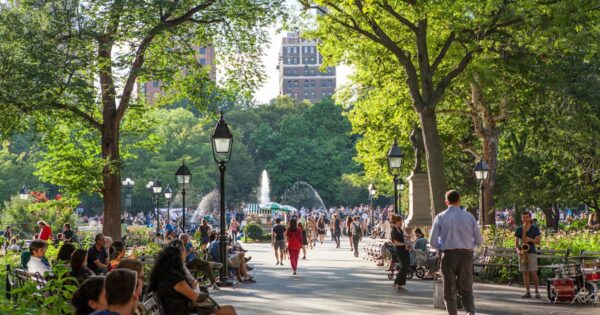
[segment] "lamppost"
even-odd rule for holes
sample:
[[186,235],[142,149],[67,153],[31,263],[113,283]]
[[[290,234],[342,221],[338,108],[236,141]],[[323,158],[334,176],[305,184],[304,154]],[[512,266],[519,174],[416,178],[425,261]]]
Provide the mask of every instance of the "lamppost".
[[[154,183],[153,181],[149,181],[145,186],[150,195],[151,199],[151,205],[152,205],[154,201],[154,197],[153,188]],[[149,211],[146,216],[145,221],[146,221],[146,225],[149,226],[151,222],[150,215],[151,212]]]
[[[215,127],[212,137],[213,156],[215,161],[219,166],[220,178],[220,228],[221,232],[220,239],[220,256],[223,266],[227,266],[226,261],[227,263],[226,251],[227,241],[225,225],[225,187],[224,183],[225,179],[225,165],[229,160],[231,156],[232,143],[233,137],[223,117],[222,111],[220,118]],[[223,267],[221,270],[220,280],[222,286],[231,286],[232,284],[227,277],[227,268]]]
[[398,210],[398,214],[400,214],[402,213],[401,200],[401,191],[402,191],[404,187],[404,183],[402,179],[403,178],[398,177],[397,181],[395,181],[395,187],[397,194]]
[[185,222],[186,218],[186,204],[185,206],[186,190],[187,186],[191,183],[192,174],[185,164],[183,160],[181,165],[178,169],[175,174],[178,185],[181,189],[182,199],[182,220],[183,218],[182,229],[183,233],[187,232],[186,231],[186,226]]
[[23,186],[19,192],[19,196],[21,200],[27,200],[29,197],[29,192],[26,187],[27,186]]
[[167,210],[167,221],[170,225],[170,204],[172,196],[172,192],[169,183],[165,189],[164,196],[167,202],[168,209]]
[[390,149],[388,153],[388,161],[389,171],[392,176],[393,174],[394,190],[394,213],[399,215],[398,196],[398,180],[400,173],[403,158],[403,154],[397,144],[397,140],[394,140],[394,143]]
[[160,231],[160,224],[159,207],[159,203],[160,195],[162,191],[162,187],[161,183],[157,177],[152,186],[152,190],[155,198],[156,208],[156,233],[158,234]]
[[372,183],[370,183],[368,187],[369,193],[370,208],[371,212],[371,217],[370,228],[372,231],[374,220],[374,214],[373,203],[373,199],[376,193],[376,188],[374,184]]
[[487,164],[481,159],[477,163],[474,168],[474,170],[476,177],[480,182],[480,224],[485,228],[485,214],[484,203],[485,205],[484,194],[485,186],[484,181],[487,179],[489,171]]
[[131,192],[133,187],[135,183],[131,178],[127,177],[123,182],[122,180],[123,187],[125,188],[126,194],[125,202],[124,202],[126,210],[127,211],[131,205],[131,200],[132,196]]

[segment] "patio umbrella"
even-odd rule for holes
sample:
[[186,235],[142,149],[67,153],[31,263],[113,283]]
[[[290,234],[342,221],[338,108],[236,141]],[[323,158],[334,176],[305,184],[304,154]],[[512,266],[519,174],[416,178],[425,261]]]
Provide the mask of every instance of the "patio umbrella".
[[277,211],[282,210],[282,206],[279,204],[275,202],[271,202],[261,205],[260,206],[261,209],[265,209],[273,211]]
[[287,212],[294,211],[299,211],[296,208],[288,205],[284,205],[283,207],[282,205],[282,210],[283,210]]

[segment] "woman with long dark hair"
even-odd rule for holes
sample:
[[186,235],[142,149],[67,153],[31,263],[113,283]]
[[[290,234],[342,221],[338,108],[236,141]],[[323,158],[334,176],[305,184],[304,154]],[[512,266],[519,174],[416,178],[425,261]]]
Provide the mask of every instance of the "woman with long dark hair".
[[76,249],[74,245],[70,243],[64,243],[60,248],[57,255],[57,261],[62,264],[62,263],[66,263],[68,264],[70,260],[72,254]]
[[302,223],[300,221],[298,224],[298,228],[299,228],[302,234],[302,246],[303,258],[301,259],[306,259],[306,246],[308,246],[307,232],[306,231]]
[[404,233],[402,229],[403,221],[402,217],[394,214],[392,214],[391,222],[392,224],[391,235],[391,239],[396,250],[397,259],[400,264],[400,269],[397,275],[396,279],[394,283],[394,288],[399,289],[403,289],[403,286],[406,285],[406,276],[408,271],[409,263],[409,252],[406,245],[404,238]]
[[346,224],[347,234],[349,239],[350,247],[350,251],[354,251],[352,234],[351,231],[351,226],[353,221],[352,216],[353,215],[349,215],[346,220]]
[[105,278],[101,276],[95,276],[84,281],[74,293],[72,297],[71,302],[75,309],[74,314],[77,315],[87,315],[96,311],[105,309],[108,307],[104,288],[104,284]]
[[205,314],[216,314],[221,315],[232,314],[236,314],[235,309],[231,306],[222,306],[200,312],[192,307],[190,302],[202,302],[207,298],[205,294],[199,292],[197,284],[184,264],[185,258],[185,249],[181,240],[174,240],[159,253],[150,275],[150,280],[148,292],[155,292],[158,296],[161,303],[166,314],[172,315],[188,315],[194,312],[200,315]]
[[326,227],[323,216],[320,216],[317,225],[317,229],[320,243],[322,246],[324,238],[326,234]]
[[288,250],[289,252],[291,265],[293,270],[293,274],[296,275],[297,265],[300,250],[302,247],[302,231],[298,228],[296,219],[291,219],[288,226],[286,233],[286,237],[288,245]]
[[69,264],[71,268],[70,276],[75,277],[80,284],[86,279],[94,275],[93,271],[87,268],[87,262],[88,252],[83,249],[77,249],[72,253]]

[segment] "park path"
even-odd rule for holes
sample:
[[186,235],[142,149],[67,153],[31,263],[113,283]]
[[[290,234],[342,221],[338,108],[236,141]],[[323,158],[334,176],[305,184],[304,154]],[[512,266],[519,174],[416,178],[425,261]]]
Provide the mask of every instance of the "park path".
[[[253,273],[257,282],[253,284],[237,284],[232,288],[227,288],[211,293],[220,304],[233,304],[241,315],[262,314],[266,315],[311,314],[344,314],[375,314],[444,315],[445,311],[433,308],[432,297],[433,281],[416,279],[408,281],[407,290],[400,292],[392,288],[393,281],[388,279],[382,267],[377,267],[374,263],[352,256],[347,238],[342,238],[342,248],[337,250],[331,239],[307,252],[307,260],[299,260],[298,275],[294,276],[287,260],[284,266],[276,266],[274,256],[270,244],[260,243],[244,244],[247,254],[252,257],[250,264],[255,267]],[[514,315],[518,314],[537,315],[600,315],[600,307],[583,306],[553,305],[544,303],[544,299],[522,300],[523,287],[487,284],[475,284],[475,295],[477,314],[484,315]],[[541,293],[545,297],[545,288]]]

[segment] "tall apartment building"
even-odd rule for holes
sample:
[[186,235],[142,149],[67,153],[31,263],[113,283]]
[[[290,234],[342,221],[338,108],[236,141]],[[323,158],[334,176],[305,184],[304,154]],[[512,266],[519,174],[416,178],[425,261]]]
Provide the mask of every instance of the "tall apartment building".
[[[200,64],[210,66],[209,79],[216,81],[215,53],[214,47],[197,47],[197,46],[193,48],[197,50],[197,59]],[[147,104],[153,104],[155,99],[158,95],[162,94],[161,85],[161,81],[152,81],[139,84],[139,89],[140,93],[144,94],[146,98]]]
[[322,73],[319,68],[321,67],[323,58],[317,49],[317,42],[312,40],[307,40],[300,38],[299,33],[289,33],[282,40],[281,50],[279,56],[279,63],[278,67],[279,71],[280,94],[289,96],[298,101],[308,100],[314,103],[325,97],[330,96],[335,92],[336,84],[336,71],[335,67],[329,67]]

